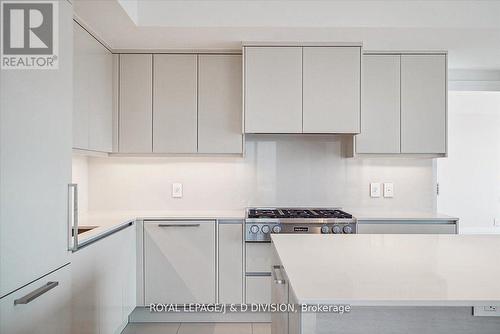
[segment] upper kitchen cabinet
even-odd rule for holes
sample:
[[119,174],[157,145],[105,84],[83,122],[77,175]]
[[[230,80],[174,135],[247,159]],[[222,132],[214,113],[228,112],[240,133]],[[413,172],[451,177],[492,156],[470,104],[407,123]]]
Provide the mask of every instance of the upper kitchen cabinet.
[[242,153],[243,142],[242,129],[242,66],[241,55],[199,55],[198,68],[198,153]]
[[360,94],[361,72],[361,47],[303,47],[303,133],[360,133]]
[[356,138],[356,153],[365,154],[424,154],[434,156],[445,156],[447,152],[446,138],[447,134],[446,126],[447,112],[447,66],[446,53],[389,53],[371,53],[363,55],[363,78],[361,122],[361,132]]
[[119,120],[118,122],[119,152],[124,153],[152,153],[152,134],[152,54],[120,54],[120,60],[119,83]]
[[197,153],[197,148],[197,55],[173,54],[158,54],[153,56],[153,153]]
[[73,22],[74,52],[74,87],[73,120],[73,148],[96,151],[111,152],[112,148],[112,107],[113,61],[111,52],[106,48],[76,22]]
[[438,54],[434,55],[401,55],[401,153],[428,153],[441,154],[446,153],[446,136],[447,82],[447,66],[446,55]]
[[356,136],[356,149],[357,153],[400,153],[400,55],[363,55],[363,79],[361,115],[362,119],[361,128],[361,133]]
[[245,133],[302,133],[302,47],[279,47],[244,47],[245,71]]

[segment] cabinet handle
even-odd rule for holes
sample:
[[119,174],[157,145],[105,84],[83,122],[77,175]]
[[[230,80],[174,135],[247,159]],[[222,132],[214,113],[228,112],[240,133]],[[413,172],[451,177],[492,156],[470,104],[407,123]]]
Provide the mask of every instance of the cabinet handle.
[[159,227],[198,227],[201,225],[199,224],[158,224]]
[[50,281],[52,282],[49,282],[45,285],[20,298],[14,300],[14,305],[25,304],[27,304],[59,285],[59,282],[55,281]]
[[78,185],[73,183],[68,185],[68,250],[72,251],[76,251],[78,247]]
[[272,277],[274,281],[274,283],[279,284],[284,284],[287,282],[282,278],[278,279],[277,276],[276,271],[279,270],[280,270],[281,273],[281,266],[277,265],[273,265],[272,268]]

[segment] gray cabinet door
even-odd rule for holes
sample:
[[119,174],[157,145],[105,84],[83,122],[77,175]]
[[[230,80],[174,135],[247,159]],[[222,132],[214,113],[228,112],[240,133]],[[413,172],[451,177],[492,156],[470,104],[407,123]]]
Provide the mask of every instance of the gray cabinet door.
[[144,222],[144,287],[145,305],[152,303],[171,303],[175,304],[192,303],[215,303],[216,299],[215,289],[216,285],[215,254],[215,221],[165,221],[161,222]]
[[245,133],[302,133],[302,48],[298,47],[245,47],[245,97]]
[[401,55],[401,153],[446,153],[446,98],[447,94],[446,69],[446,55]]
[[74,47],[74,77],[73,146],[75,148],[106,152],[112,152],[112,135],[113,63],[112,54],[92,36],[74,21],[73,25]]
[[360,133],[360,103],[361,47],[303,47],[303,133]]
[[119,100],[119,152],[126,153],[152,153],[152,55],[148,54],[121,54],[120,59]]
[[236,221],[234,222],[219,222],[219,230],[218,228],[219,237],[219,303],[227,304],[232,303],[243,303],[243,230],[243,221]]
[[242,61],[240,55],[199,55],[198,84],[199,88],[198,95],[198,153],[242,153]]
[[197,153],[197,55],[167,54],[155,54],[154,59],[153,108],[153,153]]
[[362,120],[361,125],[361,133],[356,136],[356,153],[400,153],[400,55],[363,55],[363,79],[361,116]]

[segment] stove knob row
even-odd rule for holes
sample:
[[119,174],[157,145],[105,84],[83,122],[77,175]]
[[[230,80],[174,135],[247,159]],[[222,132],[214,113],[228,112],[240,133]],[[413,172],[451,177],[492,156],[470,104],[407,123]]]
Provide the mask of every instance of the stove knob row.
[[252,225],[250,228],[250,232],[254,234],[258,233],[259,231],[259,227],[256,225]]
[[272,232],[275,233],[280,233],[281,231],[281,226],[277,225],[275,225],[274,227],[273,225]]
[[261,227],[261,231],[266,234],[270,232],[270,227],[267,225],[265,225]]

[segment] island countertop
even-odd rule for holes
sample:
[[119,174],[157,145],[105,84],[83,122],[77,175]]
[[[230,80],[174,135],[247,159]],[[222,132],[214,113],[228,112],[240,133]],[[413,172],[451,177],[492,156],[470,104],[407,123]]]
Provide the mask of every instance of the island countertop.
[[498,281],[500,274],[500,236],[495,235],[337,235],[273,234],[272,241],[278,257],[288,277],[290,286],[298,303],[317,304],[346,304],[364,306],[477,306],[500,305],[500,285]]

